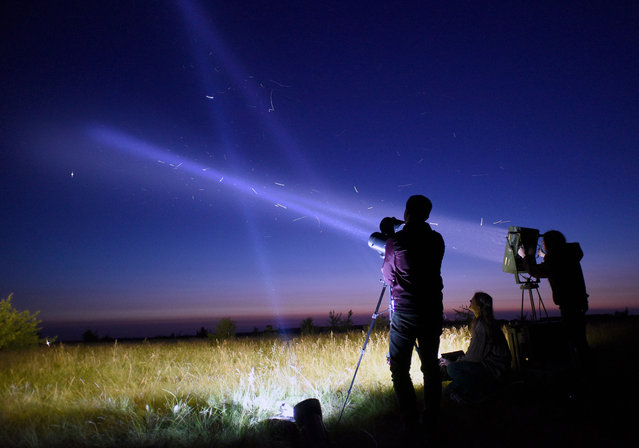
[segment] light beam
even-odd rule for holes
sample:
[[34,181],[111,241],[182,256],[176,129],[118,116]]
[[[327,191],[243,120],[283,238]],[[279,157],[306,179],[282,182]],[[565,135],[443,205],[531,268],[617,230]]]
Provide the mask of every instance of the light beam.
[[[198,177],[261,200],[275,206],[279,204],[283,209],[318,219],[322,224],[335,229],[359,241],[366,242],[371,230],[375,226],[360,216],[344,210],[333,208],[315,201],[305,199],[293,194],[280,191],[272,191],[266,187],[257,191],[254,186],[256,184],[208,166],[203,165],[179,156],[172,152],[154,145],[122,132],[110,128],[94,126],[89,129],[89,135],[97,141],[128,154],[144,159],[158,162],[162,165],[172,169],[179,167],[179,170],[187,172],[193,176]],[[367,224],[363,228],[360,224]]]

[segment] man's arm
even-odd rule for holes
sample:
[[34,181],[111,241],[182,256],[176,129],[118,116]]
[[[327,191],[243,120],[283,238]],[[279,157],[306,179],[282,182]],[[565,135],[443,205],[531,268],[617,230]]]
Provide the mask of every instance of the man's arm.
[[394,249],[394,243],[392,239],[388,239],[386,242],[384,260],[382,268],[382,272],[385,284],[390,287],[394,286],[395,282]]
[[549,278],[549,271],[547,263],[545,261],[538,264],[534,256],[530,256],[524,259],[524,260],[530,274],[535,277],[539,279],[540,278]]
[[526,253],[522,246],[518,251],[518,255],[523,258],[525,267],[528,273],[536,278],[548,278],[546,263],[544,262],[537,264],[536,259],[534,254]]

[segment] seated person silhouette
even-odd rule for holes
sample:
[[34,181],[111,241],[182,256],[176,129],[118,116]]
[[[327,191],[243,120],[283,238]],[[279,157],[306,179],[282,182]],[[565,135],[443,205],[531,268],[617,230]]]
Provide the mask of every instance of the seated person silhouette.
[[471,299],[469,309],[474,313],[474,318],[471,324],[471,341],[466,353],[454,361],[442,357],[440,361],[441,365],[446,367],[446,371],[452,382],[446,389],[448,396],[455,401],[463,403],[481,402],[490,396],[505,380],[509,372],[511,361],[511,354],[505,337],[498,323],[494,318],[492,297],[484,292],[476,292]]

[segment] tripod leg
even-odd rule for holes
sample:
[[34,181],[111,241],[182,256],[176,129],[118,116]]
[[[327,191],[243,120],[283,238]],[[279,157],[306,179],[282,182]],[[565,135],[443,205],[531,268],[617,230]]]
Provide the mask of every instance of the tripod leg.
[[545,314],[547,320],[549,317],[544,303],[542,299],[538,289],[537,290],[539,306],[540,317],[541,319],[541,308],[542,310],[542,307]]
[[537,317],[535,309],[533,293],[532,294],[532,289],[529,289],[529,297],[531,306],[532,314],[532,320],[537,320]]
[[384,284],[376,306],[375,312],[372,317],[368,332],[360,354],[360,357],[355,370],[348,392],[338,419],[338,423],[340,422],[343,415],[344,411],[352,390],[357,373],[366,349],[366,347],[373,329],[375,321],[378,315],[379,309],[386,289],[386,285]]

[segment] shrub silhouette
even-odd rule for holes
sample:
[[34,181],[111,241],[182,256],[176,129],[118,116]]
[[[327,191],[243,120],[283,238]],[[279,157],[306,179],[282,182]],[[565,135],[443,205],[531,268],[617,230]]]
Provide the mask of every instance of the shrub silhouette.
[[15,309],[11,303],[13,294],[10,294],[6,299],[0,300],[0,350],[4,350],[11,349],[28,347],[37,345],[39,341],[38,332],[41,328],[39,326],[41,322],[37,317],[38,311],[32,314],[27,310],[20,312]]
[[215,331],[215,339],[229,339],[235,337],[236,333],[236,323],[232,320],[227,317],[226,318],[222,318],[218,325],[216,326]]
[[195,335],[198,338],[207,338],[209,334],[208,330],[204,327],[201,327],[200,330],[197,331]]
[[300,329],[301,334],[306,335],[308,335],[313,334],[317,332],[317,329],[313,323],[313,319],[311,317],[307,317],[309,318],[304,319],[301,324]]
[[88,329],[83,333],[82,338],[83,342],[95,342],[99,341],[99,338],[98,333],[90,329]]
[[342,319],[342,313],[337,313],[334,309],[329,312],[328,326],[330,331],[336,332],[345,331],[352,329],[353,325],[352,319],[353,311],[349,309],[346,319]]

